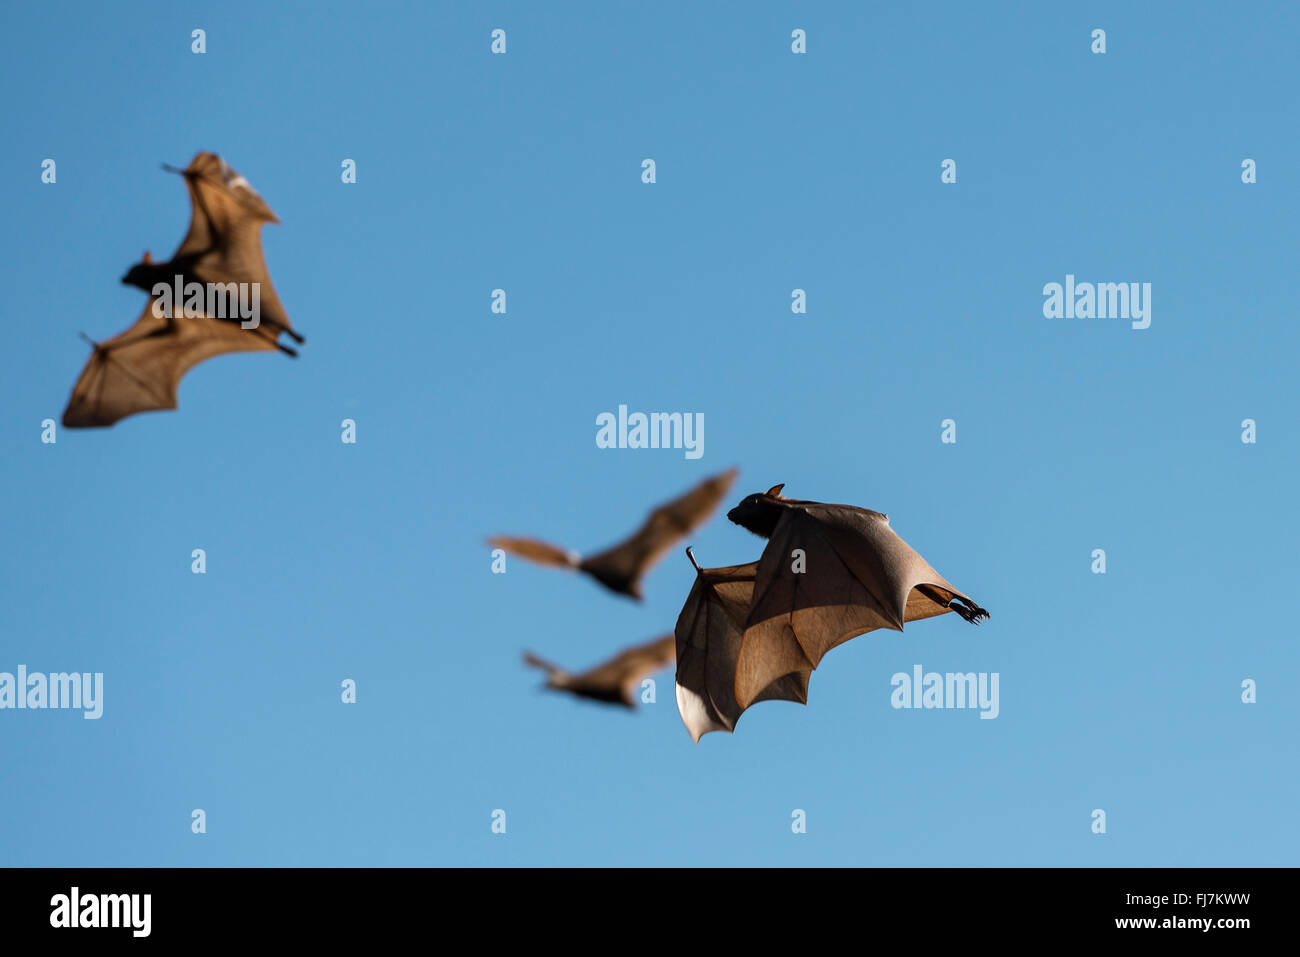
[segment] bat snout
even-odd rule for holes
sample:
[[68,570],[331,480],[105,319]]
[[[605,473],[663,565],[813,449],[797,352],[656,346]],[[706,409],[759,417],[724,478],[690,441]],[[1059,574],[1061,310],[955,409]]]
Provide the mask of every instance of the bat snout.
[[136,264],[129,269],[121,278],[121,284],[140,288],[148,290],[153,285],[150,281],[151,277],[146,266],[142,264]]

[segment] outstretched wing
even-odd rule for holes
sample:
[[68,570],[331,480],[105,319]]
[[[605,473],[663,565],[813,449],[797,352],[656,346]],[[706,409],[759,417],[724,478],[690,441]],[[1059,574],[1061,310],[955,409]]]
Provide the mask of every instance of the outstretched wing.
[[[744,708],[737,702],[735,694],[735,674],[743,629],[753,593],[758,562],[743,565],[698,570],[696,580],[676,624],[675,634],[677,659],[676,696],[680,715],[693,740],[698,743],[702,735],[714,731],[732,732]],[[753,700],[788,700],[806,704],[810,669],[779,676]]]
[[739,705],[746,706],[772,681],[787,674],[816,667],[828,651],[851,638],[879,628],[902,630],[905,622],[947,613],[953,597],[975,604],[944,579],[894,532],[883,514],[850,506],[807,503],[785,509],[758,564],[753,601],[747,619],[737,663],[735,691]]
[[519,537],[495,536],[486,540],[492,548],[499,548],[538,564],[552,566],[573,568],[577,566],[580,560],[579,556],[575,553],[536,539]]
[[654,509],[643,524],[630,538],[583,561],[579,568],[608,583],[624,583],[629,591],[639,596],[638,581],[675,543],[703,523],[716,509],[728,492],[738,473],[735,468],[705,480],[683,495]]
[[278,219],[245,178],[229,167],[221,157],[214,153],[199,152],[183,172],[192,205],[191,226],[172,259],[184,271],[187,279],[205,283],[259,283],[261,320],[273,328],[294,331],[270,280],[260,241],[260,228],[266,222],[279,223]]
[[574,693],[607,701],[616,701],[635,708],[637,690],[642,679],[655,672],[672,665],[675,659],[676,639],[672,634],[623,650],[614,657],[584,673],[575,675],[565,681],[564,688]]
[[176,409],[178,385],[187,371],[201,361],[223,353],[251,351],[275,351],[275,343],[233,323],[208,318],[160,317],[154,314],[154,299],[150,299],[139,319],[124,332],[96,346],[74,387],[62,421],[69,428],[106,427],[136,412]]

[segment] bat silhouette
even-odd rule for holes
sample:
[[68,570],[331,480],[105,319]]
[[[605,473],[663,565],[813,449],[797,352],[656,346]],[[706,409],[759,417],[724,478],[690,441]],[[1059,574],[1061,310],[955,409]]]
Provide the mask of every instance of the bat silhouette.
[[587,671],[574,675],[529,653],[524,654],[524,662],[547,672],[546,687],[593,700],[635,708],[641,679],[670,665],[674,662],[677,639],[671,634],[624,650],[611,659]]
[[530,538],[496,537],[488,539],[488,543],[536,563],[578,570],[590,576],[608,589],[639,601],[643,598],[641,579],[673,544],[703,523],[722,501],[735,479],[738,470],[733,469],[705,480],[681,496],[654,509],[639,529],[625,541],[584,559],[576,553]]
[[[697,572],[696,580],[676,623],[676,699],[683,722],[697,745],[702,735],[714,731],[732,732],[743,710],[735,695],[736,667],[741,641],[753,594],[758,563],[706,569],[699,566],[690,547],[686,551]],[[754,700],[788,700],[806,704],[810,669],[806,668],[774,679]]]
[[[278,350],[296,357],[295,350],[278,342],[281,331],[301,343],[303,339],[293,330],[267,275],[260,244],[260,224],[279,221],[252,188],[214,153],[199,153],[184,172],[192,203],[191,228],[171,262],[156,264],[148,253],[123,278],[123,283],[149,290],[152,296],[140,318],[126,331],[101,343],[87,338],[94,350],[78,378],[63,417],[63,424],[70,428],[107,427],[127,416],[141,412],[176,408],[179,381],[196,363],[223,353]],[[258,325],[248,328],[241,326],[242,316],[218,317],[168,296],[169,303],[152,295],[157,282],[174,288],[179,275],[181,286],[188,282],[221,284],[250,283],[258,289]]]
[[887,515],[859,507],[783,498],[781,484],[764,493],[750,495],[728,513],[729,520],[768,540],[757,566],[754,587],[735,666],[735,699],[742,711],[757,700],[776,679],[817,667],[826,652],[852,638],[878,628],[902,630],[904,623],[953,612],[975,625],[990,614],[941,576],[890,527]]

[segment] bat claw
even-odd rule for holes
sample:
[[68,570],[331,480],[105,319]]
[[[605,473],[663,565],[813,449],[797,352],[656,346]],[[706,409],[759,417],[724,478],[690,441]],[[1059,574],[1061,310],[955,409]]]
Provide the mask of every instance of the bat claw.
[[991,616],[986,610],[976,606],[969,607],[955,599],[948,603],[948,607],[957,613],[966,621],[977,626],[984,620],[989,620]]

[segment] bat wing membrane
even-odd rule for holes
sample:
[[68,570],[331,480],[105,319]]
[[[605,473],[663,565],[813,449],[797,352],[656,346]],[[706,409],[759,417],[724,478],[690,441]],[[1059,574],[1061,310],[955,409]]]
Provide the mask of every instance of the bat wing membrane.
[[[906,621],[935,616],[952,609],[915,589],[924,584],[950,596],[963,597],[892,530],[883,514],[847,506],[811,503],[787,509],[780,519],[759,562],[754,597],[738,654],[735,691],[739,704],[748,705],[768,684],[786,674],[817,666],[826,652],[852,638],[879,628],[901,630]],[[802,549],[801,567],[793,553]]]
[[135,323],[122,333],[96,346],[75,385],[62,418],[65,426],[74,428],[110,426],[123,418],[139,412],[176,409],[179,382],[190,368],[208,358],[231,352],[276,350],[272,341],[229,322],[202,317],[172,319],[155,315],[153,298]]
[[[732,732],[745,708],[738,703],[734,692],[736,665],[744,624],[752,596],[758,562],[745,565],[700,570],[675,629],[677,657],[676,694],[680,715],[688,731],[697,743],[702,735],[714,731]],[[761,690],[752,703],[764,700],[788,700],[806,704],[810,670],[804,669],[780,676]]]
[[540,565],[572,568],[577,566],[579,559],[574,553],[542,541],[536,539],[521,537],[496,536],[488,539],[488,544],[495,548],[499,548]]
[[247,182],[214,153],[198,153],[183,173],[191,201],[191,220],[188,232],[171,260],[183,268],[187,279],[204,283],[257,283],[259,287],[261,317],[274,329],[293,329],[271,282],[261,246],[260,231],[263,223],[280,221]]

